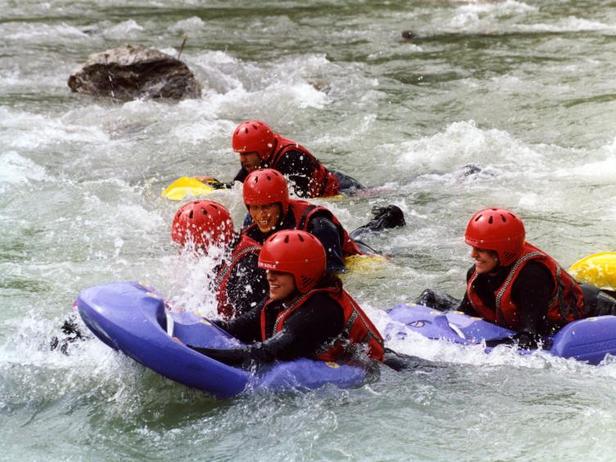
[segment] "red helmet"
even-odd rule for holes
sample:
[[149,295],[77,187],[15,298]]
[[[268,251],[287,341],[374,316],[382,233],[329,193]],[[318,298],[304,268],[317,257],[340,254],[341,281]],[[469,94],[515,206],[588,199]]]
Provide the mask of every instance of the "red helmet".
[[472,216],[467,225],[465,233],[465,242],[469,245],[481,249],[491,250],[496,252],[501,265],[507,266],[514,262],[521,254],[525,240],[525,229],[522,220],[513,213],[505,209],[491,208],[487,208],[477,212]]
[[240,123],[236,128],[232,137],[232,147],[235,152],[242,153],[256,152],[262,160],[267,160],[273,151],[275,139],[275,135],[270,127],[264,122],[257,120],[251,120]]
[[289,204],[289,195],[287,182],[283,175],[278,171],[273,169],[262,169],[251,172],[244,181],[243,186],[243,199],[246,206],[253,205],[265,205],[275,203],[280,203],[282,207],[282,214],[286,215]]
[[223,206],[213,201],[205,200],[199,200],[187,203],[180,207],[177,211],[174,217],[171,230],[171,236],[173,241],[183,246],[189,241],[193,242],[196,248],[206,251],[210,245],[227,245],[233,239],[233,223],[230,215],[227,209]]
[[301,293],[306,293],[315,286],[325,273],[326,269],[326,255],[324,247],[318,239],[313,235],[304,231],[296,230],[282,230],[269,237],[264,243],[259,255],[258,264],[259,268],[293,274],[297,290]]

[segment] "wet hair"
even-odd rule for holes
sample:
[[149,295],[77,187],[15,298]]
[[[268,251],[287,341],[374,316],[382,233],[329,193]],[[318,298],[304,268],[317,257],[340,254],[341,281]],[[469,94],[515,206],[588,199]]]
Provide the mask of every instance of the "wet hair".
[[337,275],[336,273],[330,271],[326,271],[325,273],[316,285],[315,288],[331,288],[342,289],[343,284],[341,279]]

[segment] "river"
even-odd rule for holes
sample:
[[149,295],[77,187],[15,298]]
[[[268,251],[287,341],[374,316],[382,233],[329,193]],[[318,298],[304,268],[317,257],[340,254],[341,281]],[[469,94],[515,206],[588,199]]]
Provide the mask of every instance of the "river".
[[[310,460],[449,461],[611,461],[616,440],[616,364],[611,360],[597,367],[539,354],[523,357],[505,347],[487,355],[479,348],[466,348],[415,338],[389,346],[434,362],[405,373],[383,370],[379,380],[354,390],[327,388],[307,393],[257,393],[222,402],[167,380],[119,355],[95,339],[70,345],[66,355],[49,347],[81,288],[125,278],[146,282],[192,309],[212,315],[203,286],[208,263],[186,260],[169,242],[169,224],[178,204],[159,197],[162,188],[181,175],[209,175],[230,180],[239,164],[229,144],[233,127],[244,118],[262,118],[283,134],[309,147],[325,164],[352,175],[369,186],[384,186],[378,195],[326,203],[350,230],[368,221],[371,207],[395,203],[406,213],[407,226],[370,237],[367,242],[390,257],[377,269],[345,275],[346,286],[379,324],[384,322],[383,308],[412,300],[427,286],[461,296],[470,259],[461,235],[472,212],[486,206],[509,207],[525,219],[528,239],[553,255],[565,267],[589,253],[614,249],[616,178],[616,10],[609,0],[445,1],[262,1],[54,0],[47,2],[0,0],[0,444],[2,461]],[[91,54],[129,42],[154,47],[174,55],[186,36],[182,57],[203,85],[202,98],[175,103],[155,101],[114,102],[71,93],[66,83],[69,73]],[[213,195],[230,208],[238,223],[244,214],[239,187]],[[401,32],[413,31],[414,39],[404,40]]]

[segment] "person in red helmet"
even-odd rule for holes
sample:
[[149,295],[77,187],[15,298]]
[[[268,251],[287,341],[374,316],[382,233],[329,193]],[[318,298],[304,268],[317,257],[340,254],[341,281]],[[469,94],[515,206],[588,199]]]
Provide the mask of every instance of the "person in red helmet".
[[[498,208],[486,208],[475,213],[468,222],[465,233],[465,241],[471,248],[471,254],[474,264],[467,273],[467,289],[458,309],[469,315],[474,315],[517,332],[515,339],[522,347],[534,347],[546,336],[552,334],[571,321],[591,316],[606,314],[616,314],[616,300],[595,287],[585,284],[580,284],[560,266],[556,260],[526,240],[526,234],[523,221],[511,211]],[[426,295],[424,290],[424,305]]]
[[244,235],[235,234],[232,219],[227,209],[219,203],[207,200],[197,200],[185,204],[178,209],[174,216],[171,231],[171,239],[182,247],[191,246],[193,250],[199,254],[207,254],[210,249],[215,246],[222,248],[225,253],[220,264],[215,269],[216,276],[212,282],[215,289],[218,305],[218,313],[225,319],[231,318],[253,309],[267,294],[267,283],[264,271],[258,268],[258,257],[261,245]]
[[568,322],[584,317],[584,295],[581,287],[553,258],[525,240],[525,228],[521,219],[511,211],[495,208],[488,208],[476,212],[468,222],[465,233],[465,242],[472,248],[471,255],[475,265],[467,273],[467,289],[460,310],[466,313],[478,315],[487,320],[519,332],[519,340],[526,345],[534,345],[541,337],[557,330]]
[[255,309],[227,322],[219,321],[215,323],[247,345],[234,349],[218,349],[190,347],[212,358],[231,365],[253,362],[264,363],[280,360],[293,360],[301,357],[326,361],[344,361],[356,358],[357,353],[364,351],[372,360],[382,361],[384,355],[383,338],[359,305],[343,288],[340,279],[326,271],[326,259],[325,250],[317,238],[306,232],[298,230],[282,230],[270,236],[263,245],[258,262],[259,267],[266,271],[269,285],[268,297]]
[[[275,232],[284,229],[298,229],[309,232],[318,238],[327,251],[327,268],[331,271],[344,271],[344,257],[359,254],[372,254],[376,252],[361,241],[354,241],[331,211],[324,207],[302,200],[290,199],[286,179],[275,169],[259,169],[250,173],[244,182],[243,191],[243,199],[253,223],[242,230],[242,234],[261,243]],[[367,225],[363,226],[360,231],[389,228],[405,225],[402,211],[394,205],[381,209],[385,211]]]
[[339,172],[330,171],[312,154],[307,149],[296,142],[276,133],[264,122],[257,120],[249,120],[239,124],[234,131],[232,137],[232,146],[234,151],[238,153],[240,158],[241,169],[233,180],[243,182],[252,171],[261,168],[272,168],[279,171],[293,183],[295,195],[306,198],[335,196],[340,192],[363,189],[362,185],[352,178]]

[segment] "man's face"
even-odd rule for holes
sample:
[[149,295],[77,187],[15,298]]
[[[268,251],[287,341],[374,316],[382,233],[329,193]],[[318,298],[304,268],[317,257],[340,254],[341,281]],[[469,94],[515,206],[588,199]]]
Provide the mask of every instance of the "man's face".
[[261,164],[261,159],[257,153],[253,152],[246,153],[239,153],[241,166],[249,173],[259,168]]
[[282,218],[282,212],[280,204],[276,203],[261,205],[248,205],[247,208],[252,220],[257,226],[261,232],[265,234],[271,232],[280,222]]

